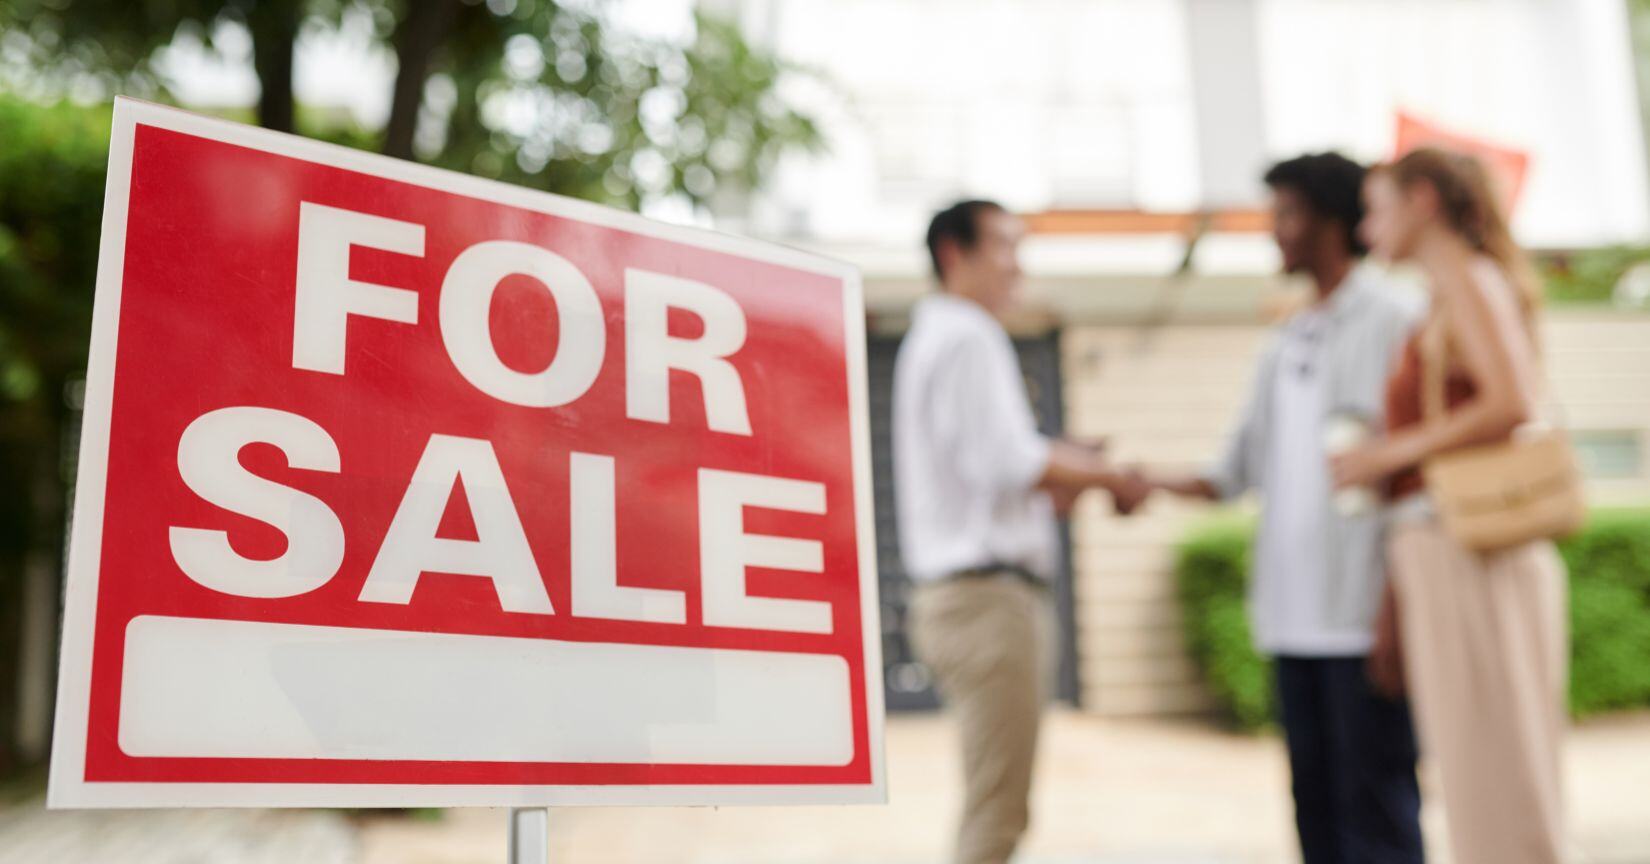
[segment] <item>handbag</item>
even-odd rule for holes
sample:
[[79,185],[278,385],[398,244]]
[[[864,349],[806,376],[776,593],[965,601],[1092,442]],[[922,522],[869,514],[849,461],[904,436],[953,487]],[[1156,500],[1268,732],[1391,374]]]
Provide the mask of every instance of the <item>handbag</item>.
[[[1421,468],[1446,532],[1467,548],[1488,553],[1534,541],[1559,539],[1580,529],[1588,517],[1581,473],[1567,434],[1550,424],[1538,423],[1519,427],[1506,441],[1457,449],[1431,456]],[[1441,324],[1434,324],[1422,335],[1422,418],[1441,416],[1445,411],[1446,354]]]

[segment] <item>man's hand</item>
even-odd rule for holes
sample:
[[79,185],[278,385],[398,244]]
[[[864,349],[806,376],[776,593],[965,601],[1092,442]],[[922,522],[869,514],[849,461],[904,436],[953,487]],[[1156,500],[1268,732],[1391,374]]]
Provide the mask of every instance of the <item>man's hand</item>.
[[1366,673],[1376,692],[1390,700],[1402,699],[1406,690],[1406,683],[1400,649],[1393,639],[1377,636],[1372,646],[1366,662]]
[[1068,518],[1075,507],[1077,501],[1085,490],[1083,487],[1073,486],[1058,486],[1047,489],[1047,494],[1052,502],[1055,513],[1061,518]]
[[1219,490],[1209,480],[1198,477],[1157,477],[1146,477],[1147,482],[1156,490],[1160,490],[1181,497],[1199,499],[1207,501],[1218,501],[1221,497]]
[[1093,437],[1071,438],[1065,439],[1076,445],[1087,449],[1098,457],[1104,458],[1111,446],[1111,438],[1107,436],[1097,436]]
[[1384,589],[1380,608],[1377,613],[1374,629],[1374,640],[1366,662],[1366,673],[1374,689],[1381,695],[1394,700],[1403,698],[1407,689],[1403,662],[1398,618],[1399,612],[1396,592],[1390,581]]
[[1114,510],[1118,515],[1125,516],[1131,515],[1148,500],[1153,491],[1153,487],[1145,478],[1138,469],[1131,468],[1120,475],[1110,486]]
[[1049,461],[1035,486],[1051,495],[1057,510],[1068,510],[1082,490],[1096,487],[1106,489],[1112,496],[1117,513],[1127,515],[1140,506],[1152,492],[1152,488],[1137,470],[1123,471],[1113,466],[1104,454],[1104,441],[1079,442],[1066,439],[1055,439],[1050,442]]

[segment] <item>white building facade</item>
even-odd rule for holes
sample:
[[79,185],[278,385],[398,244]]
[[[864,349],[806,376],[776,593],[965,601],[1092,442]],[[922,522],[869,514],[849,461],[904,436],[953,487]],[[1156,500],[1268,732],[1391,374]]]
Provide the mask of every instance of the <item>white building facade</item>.
[[[1529,162],[1513,227],[1525,246],[1562,250],[1650,240],[1650,191],[1626,0],[699,0],[703,9],[737,16],[751,37],[815,74],[792,83],[790,97],[825,119],[828,154],[789,160],[744,216],[723,226],[818,249],[862,266],[872,312],[873,350],[891,351],[910,303],[930,286],[920,237],[933,210],[961,197],[991,197],[1029,216],[1034,232],[1024,251],[1031,310],[1021,324],[1028,370],[1046,420],[1072,434],[1110,436],[1120,458],[1175,468],[1195,468],[1217,454],[1268,328],[1290,292],[1265,227],[1262,173],[1273,160],[1330,148],[1367,162],[1393,156],[1399,112],[1527,154]],[[1200,710],[1209,702],[1184,651],[1172,569],[1173,546],[1206,511],[1162,501],[1131,521],[1114,519],[1093,499],[1072,519],[1069,580],[1061,595],[1069,631],[1063,693],[1088,709],[1116,715]],[[1594,475],[1594,497],[1602,501],[1650,501],[1650,316],[1560,311],[1548,325],[1552,374]],[[920,690],[927,682],[890,633],[890,686]],[[885,588],[886,613],[899,620],[898,574]]]

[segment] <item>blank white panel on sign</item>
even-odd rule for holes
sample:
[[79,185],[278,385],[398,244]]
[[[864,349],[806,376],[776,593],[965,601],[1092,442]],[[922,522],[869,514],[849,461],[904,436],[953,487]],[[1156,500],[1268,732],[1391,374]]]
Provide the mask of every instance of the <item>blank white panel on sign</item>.
[[373,630],[256,622],[141,616],[127,627],[119,730],[120,749],[133,756],[612,763],[837,766],[852,761],[853,741],[848,665],[839,656]]

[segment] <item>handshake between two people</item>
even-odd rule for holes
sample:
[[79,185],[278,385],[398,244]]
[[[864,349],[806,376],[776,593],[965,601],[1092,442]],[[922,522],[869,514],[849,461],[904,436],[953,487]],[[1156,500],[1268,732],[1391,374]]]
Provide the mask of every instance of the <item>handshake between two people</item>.
[[1080,441],[1069,439],[1056,439],[1051,442],[1048,464],[1038,486],[1050,494],[1058,513],[1069,513],[1079,495],[1091,489],[1103,489],[1111,496],[1114,512],[1127,517],[1139,509],[1159,490],[1180,496],[1213,500],[1220,496],[1212,484],[1200,478],[1153,478],[1137,466],[1118,466],[1109,458],[1106,441]]

